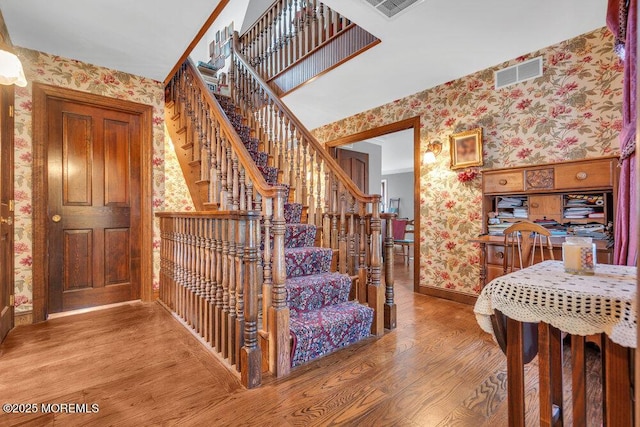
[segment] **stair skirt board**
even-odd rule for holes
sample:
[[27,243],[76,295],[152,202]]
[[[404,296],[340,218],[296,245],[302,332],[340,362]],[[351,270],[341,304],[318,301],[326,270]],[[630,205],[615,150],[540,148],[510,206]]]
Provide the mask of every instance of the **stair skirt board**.
[[[330,271],[333,253],[332,249],[315,246],[317,226],[301,223],[303,206],[299,203],[284,203],[285,229],[285,249],[287,306],[290,310],[291,360],[294,367],[320,357],[370,336],[370,331],[373,318],[373,309],[354,301],[348,301],[352,285],[351,278],[347,275]],[[268,154],[259,150],[259,141],[251,136],[251,129],[243,124],[244,119],[228,97],[215,96],[247,148],[257,166],[269,184],[283,186],[285,190],[285,200],[289,199],[289,186],[278,182],[279,169],[268,166]]]

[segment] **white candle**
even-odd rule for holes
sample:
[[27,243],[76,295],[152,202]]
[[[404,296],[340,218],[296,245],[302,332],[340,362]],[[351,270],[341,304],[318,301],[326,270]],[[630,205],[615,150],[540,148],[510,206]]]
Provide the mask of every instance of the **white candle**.
[[565,271],[572,273],[575,273],[580,271],[582,267],[581,258],[581,246],[572,244],[567,244],[566,241],[563,245],[563,259],[564,263]]
[[592,243],[592,239],[587,237],[580,237],[570,236],[572,237],[567,237],[562,246],[563,250],[563,256],[565,272],[575,274],[581,274],[590,275],[594,274],[595,256],[595,244]]

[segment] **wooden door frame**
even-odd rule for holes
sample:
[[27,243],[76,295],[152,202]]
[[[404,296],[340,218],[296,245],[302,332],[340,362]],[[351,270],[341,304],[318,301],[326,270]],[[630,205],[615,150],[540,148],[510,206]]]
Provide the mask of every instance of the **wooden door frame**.
[[411,118],[396,122],[343,137],[325,143],[325,147],[328,149],[369,139],[400,131],[413,129],[414,153],[414,242],[413,246],[414,292],[420,292],[419,251],[419,244],[415,243],[420,241],[420,231],[421,227],[420,218],[420,165],[420,116],[416,116]]
[[[14,117],[13,110],[15,103],[15,89],[13,85],[8,86],[2,85],[0,88],[0,113],[2,114],[0,128],[0,150],[6,149],[7,157],[0,155],[3,163],[0,171],[0,175],[4,175],[6,169],[8,172],[7,182],[3,183],[7,185],[9,191],[8,210],[7,215],[9,219],[14,220],[15,214],[13,204],[15,198],[14,183],[14,171],[15,167],[14,154],[15,145],[14,142]],[[8,265],[2,265],[3,270],[0,275],[0,279],[3,287],[0,291],[4,293],[8,291],[6,303],[8,310],[8,330],[0,330],[0,343],[5,338],[7,333],[13,329],[15,325],[15,307],[12,303],[12,298],[15,294],[15,251],[14,247],[15,233],[15,220],[11,224],[7,224],[10,229],[9,238],[9,242],[11,254]],[[4,282],[5,268],[10,278],[8,283]],[[0,185],[0,191],[5,190],[4,185]],[[4,309],[5,305],[0,305],[0,312]],[[5,213],[0,208],[0,217]],[[0,257],[4,256],[4,253],[0,252]]]
[[140,198],[141,214],[141,243],[140,296],[143,301],[151,301],[153,296],[152,284],[153,280],[153,219],[152,196],[153,169],[152,165],[153,147],[153,106],[147,105],[39,83],[33,83],[33,167],[32,171],[33,191],[33,253],[32,272],[33,294],[33,323],[46,320],[48,315],[48,263],[47,258],[48,214],[48,152],[47,148],[48,122],[48,99],[61,99],[83,104],[120,111],[138,116],[140,120],[141,186]]

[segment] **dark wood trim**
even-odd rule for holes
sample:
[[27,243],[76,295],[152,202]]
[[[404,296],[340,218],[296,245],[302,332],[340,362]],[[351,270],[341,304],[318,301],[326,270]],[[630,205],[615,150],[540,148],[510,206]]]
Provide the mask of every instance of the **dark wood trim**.
[[420,124],[419,117],[414,127],[414,231],[414,242],[413,247],[414,255],[414,263],[413,267],[414,279],[414,291],[419,293],[421,288],[420,283],[420,243],[421,239],[420,202],[421,198],[420,177],[422,162],[421,155]]
[[109,98],[89,93],[43,84],[35,82],[33,86],[33,160],[32,169],[33,191],[33,266],[33,322],[45,321],[48,315],[47,302],[48,276],[47,249],[48,218],[47,213],[48,186],[47,179],[47,101],[51,98],[65,99],[75,102],[126,112],[140,116],[141,138],[141,241],[141,260],[140,295],[142,300],[149,301],[153,298],[152,282],[153,276],[153,224],[152,193],[153,171],[152,165],[153,147],[153,106],[113,98]]
[[367,130],[329,141],[324,143],[325,147],[337,147],[343,145],[361,141],[395,132],[413,128],[418,130],[418,144],[419,140],[420,118],[419,115],[414,117]]
[[[421,165],[420,156],[420,115],[375,128],[370,129],[330,141],[325,143],[325,147],[330,148],[361,141],[395,132],[409,129],[413,129],[414,147],[414,240],[419,243],[421,226],[420,217],[420,169]],[[414,292],[423,293],[420,284],[420,245],[414,243],[413,248],[413,273]],[[450,291],[442,291],[444,294],[439,297],[460,301],[448,295]],[[474,302],[476,297],[471,297]],[[460,302],[466,302],[466,300]]]
[[475,305],[476,299],[477,301],[477,296],[462,293],[455,291],[442,289],[429,286],[419,285],[418,283],[418,287],[415,291],[420,294],[430,296],[436,297],[470,305]]
[[220,0],[220,1],[214,10],[205,22],[190,44],[166,77],[163,83],[166,86],[179,69],[195,47],[210,28],[213,23],[228,3],[230,0]]

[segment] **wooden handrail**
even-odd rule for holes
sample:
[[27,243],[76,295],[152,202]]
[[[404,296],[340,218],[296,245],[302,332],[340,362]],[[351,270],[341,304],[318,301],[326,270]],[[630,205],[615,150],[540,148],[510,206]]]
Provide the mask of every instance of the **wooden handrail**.
[[155,212],[155,216],[159,218],[184,217],[195,218],[228,218],[233,215],[237,215],[240,211],[226,210],[216,210],[214,211],[177,211],[173,212],[167,211],[163,211]]
[[253,183],[255,189],[264,197],[275,197],[282,189],[282,187],[269,185],[253,160],[246,147],[236,132],[230,130],[234,129],[228,118],[214,98],[203,79],[190,58],[188,58],[187,65],[191,73],[195,77],[195,81],[202,93],[205,93],[205,100],[210,109],[213,111],[219,121],[225,124],[221,128],[230,142],[246,172]]
[[375,194],[371,195],[364,194],[338,164],[328,152],[307,129],[295,115],[280,99],[270,87],[248,62],[244,56],[240,53],[239,35],[236,31],[233,38],[234,43],[233,55],[240,61],[247,71],[259,84],[272,101],[289,119],[296,127],[307,141],[313,146],[315,150],[329,166],[331,170],[346,189],[360,202],[369,203],[373,203],[380,200],[380,195]]

